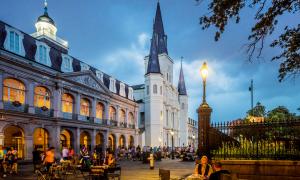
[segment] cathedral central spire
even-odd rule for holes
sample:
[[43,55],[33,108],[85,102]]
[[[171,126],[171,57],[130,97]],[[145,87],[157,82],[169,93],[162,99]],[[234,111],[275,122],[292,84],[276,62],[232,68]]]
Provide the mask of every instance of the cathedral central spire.
[[178,91],[179,95],[187,95],[187,93],[185,83],[183,71],[182,64],[183,57],[181,57],[181,63],[180,74],[178,84]]

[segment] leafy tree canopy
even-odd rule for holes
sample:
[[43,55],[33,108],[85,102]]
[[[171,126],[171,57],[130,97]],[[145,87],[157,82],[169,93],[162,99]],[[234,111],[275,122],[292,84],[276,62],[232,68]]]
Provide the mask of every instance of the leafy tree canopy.
[[[257,58],[261,57],[262,50],[264,47],[266,37],[273,33],[277,25],[279,17],[285,14],[295,14],[300,12],[300,0],[223,0],[210,0],[208,6],[208,13],[200,17],[200,24],[204,30],[212,26],[214,26],[217,30],[215,34],[215,40],[218,41],[225,29],[230,19],[234,19],[236,23],[240,23],[240,12],[243,8],[248,7],[254,9],[256,12],[254,18],[256,22],[251,29],[251,33],[248,37],[249,43],[247,47],[247,51],[250,62],[256,54]],[[290,25],[286,25],[281,35],[270,44],[271,47],[278,47],[282,49],[281,53],[273,57],[271,60],[276,60],[280,61],[280,65],[278,78],[280,82],[290,75],[294,77],[300,73],[300,23],[294,27],[290,27]],[[295,22],[298,23],[299,19],[295,18]],[[204,0],[195,0],[198,2],[202,2]]]
[[257,102],[256,106],[251,109],[247,111],[247,116],[263,117],[266,115],[266,111],[265,106],[264,106],[259,102]]
[[269,121],[277,121],[290,120],[295,118],[297,116],[293,113],[290,113],[288,109],[284,106],[279,106],[277,107],[272,110],[268,112],[267,116]]

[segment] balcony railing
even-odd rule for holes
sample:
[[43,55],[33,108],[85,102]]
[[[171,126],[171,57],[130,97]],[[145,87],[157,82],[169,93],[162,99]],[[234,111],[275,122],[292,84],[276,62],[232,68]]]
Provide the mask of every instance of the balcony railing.
[[114,120],[109,120],[110,125],[113,126],[117,127],[118,126],[118,122]]
[[83,121],[89,121],[92,119],[88,116],[80,115],[78,115],[78,120]]
[[128,124],[128,126],[126,127],[133,129],[135,129],[135,124]]
[[62,112],[63,116],[63,118],[68,119],[74,119],[73,116],[74,118],[73,113]]
[[127,127],[127,123],[123,122],[120,122],[119,126],[125,128]]
[[27,112],[28,110],[28,105],[24,104],[20,104],[20,103],[16,101],[14,102],[9,101],[5,101],[3,102],[4,106],[4,109],[7,110],[22,112]]
[[100,124],[103,125],[107,125],[107,121],[108,120],[104,119],[95,118],[94,123]]
[[48,109],[41,107],[35,107],[35,114],[36,114],[44,116],[52,117],[53,115],[53,109]]

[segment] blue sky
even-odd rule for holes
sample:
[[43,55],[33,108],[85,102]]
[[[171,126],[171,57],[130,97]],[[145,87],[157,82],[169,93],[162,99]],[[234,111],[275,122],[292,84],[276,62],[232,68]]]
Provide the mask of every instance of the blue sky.
[[[197,5],[194,0],[160,0],[165,31],[168,36],[168,46],[169,54],[175,61],[174,82],[177,86],[180,63],[180,57],[185,56],[183,65],[186,83],[189,96],[189,114],[192,118],[197,119],[196,109],[201,102],[202,90],[202,82],[199,72],[202,62],[207,61],[209,68],[209,76],[207,80],[207,101],[213,109],[212,122],[232,120],[245,116],[245,112],[250,108],[250,94],[248,90],[250,80],[254,79],[255,90],[254,95],[254,102],[260,101],[269,110],[279,105],[287,106],[294,113],[300,105],[300,78],[279,83],[277,79],[279,62],[269,62],[271,57],[280,53],[280,49],[265,48],[263,52],[263,58],[251,63],[247,61],[247,56],[243,47],[247,42],[247,37],[254,22],[253,18],[254,10],[242,10],[240,25],[230,23],[219,42],[214,41],[214,28],[203,31],[199,25],[199,17],[207,12],[205,4]],[[57,35],[69,42],[70,54],[131,85],[140,84],[144,82],[144,66],[143,58],[149,53],[152,25],[156,7],[156,0],[91,0],[87,1],[61,0],[48,0],[48,13],[54,20],[58,29]],[[5,22],[28,33],[35,32],[34,24],[38,16],[43,13],[43,0],[2,0],[0,8],[0,19]],[[285,15],[280,18],[279,25],[273,36],[267,39],[268,43],[274,37],[278,36],[285,24],[294,25],[300,18],[299,14],[291,16]]]

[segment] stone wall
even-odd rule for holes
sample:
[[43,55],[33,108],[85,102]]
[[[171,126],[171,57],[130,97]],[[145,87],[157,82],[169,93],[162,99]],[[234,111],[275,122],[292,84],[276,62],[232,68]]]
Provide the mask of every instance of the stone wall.
[[294,180],[298,179],[300,180],[300,161],[278,160],[220,160],[223,165],[223,169],[225,169],[229,170],[232,174],[236,174],[238,178],[238,179],[261,180],[276,180],[289,179]]

